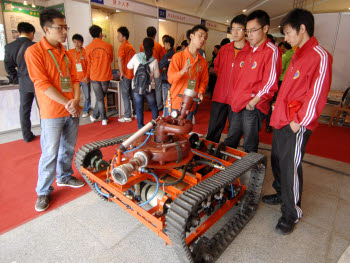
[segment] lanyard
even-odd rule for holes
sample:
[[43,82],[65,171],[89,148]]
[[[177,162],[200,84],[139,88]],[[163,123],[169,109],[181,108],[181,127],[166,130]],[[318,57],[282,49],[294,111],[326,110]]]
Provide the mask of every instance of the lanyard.
[[[195,75],[195,79],[196,78],[199,66],[199,59],[197,62],[197,67]],[[191,69],[189,69],[189,76],[191,79]],[[190,62],[190,59],[187,60]]]
[[82,51],[80,51],[80,55],[79,62],[77,59],[76,52],[76,48],[75,51],[75,59],[76,61],[80,63],[81,59],[81,55]]
[[[60,75],[64,76],[63,75],[56,60],[51,51],[52,50],[48,50],[48,51],[53,59],[60,74]],[[67,70],[67,76],[69,75],[69,71],[68,67],[67,58],[65,54],[64,56]]]

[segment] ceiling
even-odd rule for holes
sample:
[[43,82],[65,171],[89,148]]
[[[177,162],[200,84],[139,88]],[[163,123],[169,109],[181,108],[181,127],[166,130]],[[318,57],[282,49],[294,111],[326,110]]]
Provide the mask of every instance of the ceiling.
[[350,0],[174,0],[136,0],[139,2],[145,3],[150,5],[157,6],[175,11],[228,25],[232,18],[241,13],[244,9],[248,10],[244,13],[248,14],[253,11],[259,9],[265,10],[270,15],[271,23],[271,33],[276,33],[279,31],[278,27],[281,20],[294,6],[294,2],[299,7],[303,7],[314,13],[349,12],[350,4]]

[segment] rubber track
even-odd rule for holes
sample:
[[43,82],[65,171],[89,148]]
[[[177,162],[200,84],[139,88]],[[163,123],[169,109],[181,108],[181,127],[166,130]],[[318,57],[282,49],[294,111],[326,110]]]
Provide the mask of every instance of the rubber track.
[[130,134],[122,136],[95,142],[94,142],[81,146],[76,153],[75,158],[75,165],[78,170],[81,174],[84,179],[90,187],[94,193],[95,192],[103,201],[108,201],[108,198],[107,198],[99,193],[96,189],[94,184],[86,175],[81,172],[81,168],[87,155],[92,152],[100,149],[106,147],[112,146],[117,144],[121,144],[124,140],[131,136],[131,134]]
[[[260,198],[263,183],[265,175],[266,159],[263,155],[256,153],[250,153],[235,162],[224,170],[221,171],[204,181],[203,181],[189,189],[175,199],[170,208],[166,217],[167,233],[178,256],[181,262],[211,262],[215,261],[255,214]],[[251,174],[248,186],[244,197],[240,199],[240,207],[234,215],[210,240],[205,237],[201,237],[196,248],[195,245],[192,253],[186,243],[186,229],[189,229],[191,225],[191,215],[195,216],[200,208],[201,203],[211,195],[217,193],[220,189],[230,185],[234,180],[238,178],[251,169]]]

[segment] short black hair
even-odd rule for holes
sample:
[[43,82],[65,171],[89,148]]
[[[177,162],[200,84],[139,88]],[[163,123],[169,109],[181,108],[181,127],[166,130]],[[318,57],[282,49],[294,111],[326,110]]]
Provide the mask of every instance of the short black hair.
[[128,31],[127,27],[121,26],[123,27],[119,27],[117,31],[118,32],[120,32],[128,41],[129,37],[129,29]]
[[214,48],[218,48],[216,49],[220,50],[221,46],[219,45],[215,45]]
[[94,38],[99,38],[99,37],[102,32],[102,28],[100,26],[96,25],[92,25],[89,29],[90,35]]
[[163,39],[169,36],[170,35],[163,35],[162,38]]
[[289,25],[299,33],[300,29],[300,27],[303,23],[310,38],[314,35],[314,17],[310,11],[303,9],[296,8],[290,12],[282,19],[281,24],[280,30],[281,34],[283,34],[283,30],[286,25]]
[[20,22],[17,26],[17,31],[20,33],[24,33],[28,34],[34,32],[35,34],[35,28],[32,24],[25,22]]
[[256,10],[249,14],[247,18],[247,22],[251,21],[255,19],[257,19],[261,27],[263,27],[267,25],[270,26],[270,18],[268,14],[265,11],[261,10]]
[[83,44],[84,40],[84,39],[82,35],[78,34],[74,34],[72,38],[72,40],[77,40],[82,42]]
[[208,31],[207,27],[204,26],[200,24],[199,24],[195,26],[191,29],[191,34],[195,34],[197,31],[201,29],[202,30],[206,32],[208,32]]
[[40,12],[40,16],[39,18],[42,29],[44,29],[44,26],[50,26],[54,23],[53,20],[53,19],[58,18],[65,19],[65,17],[61,12],[56,9],[52,8],[45,8]]
[[190,29],[186,31],[186,37],[189,42],[190,42],[190,39],[191,29]]
[[151,26],[147,28],[146,33],[147,33],[147,37],[152,38],[156,36],[157,31],[155,27]]
[[225,38],[221,40],[223,41],[220,42],[220,46],[222,46],[226,44],[231,43],[230,39],[229,38]]
[[183,46],[187,47],[188,45],[188,44],[187,40],[183,40],[181,43],[181,46]]
[[175,43],[175,42],[174,38],[168,35],[166,35],[166,37],[164,41],[164,43],[169,43],[171,48],[173,48]]
[[178,46],[176,49],[176,51],[180,51],[182,49],[181,46]]
[[275,39],[271,34],[267,34],[267,38],[269,38],[274,45],[276,41]]
[[283,46],[288,50],[292,49],[292,46],[287,42],[283,42]]
[[284,46],[284,42],[283,41],[279,43],[278,46],[279,47],[280,47]]
[[243,14],[241,14],[233,18],[230,25],[231,25],[231,28],[233,23],[239,24],[245,27],[246,27],[247,20],[247,16]]

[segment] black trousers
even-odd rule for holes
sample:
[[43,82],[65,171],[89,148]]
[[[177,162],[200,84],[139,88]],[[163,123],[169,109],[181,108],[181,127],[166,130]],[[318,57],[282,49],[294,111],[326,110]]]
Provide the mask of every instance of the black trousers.
[[217,143],[220,141],[221,135],[226,123],[227,117],[229,121],[229,126],[230,124],[232,111],[230,105],[213,101],[211,110],[209,124],[206,139]]
[[31,119],[30,121],[31,112],[33,101],[35,97],[35,92],[29,92],[19,91],[20,97],[20,111],[19,109],[20,117],[20,121],[23,139],[26,141],[30,140],[33,135],[34,137],[34,135],[31,130]]
[[281,208],[282,214],[287,220],[295,222],[302,217],[301,200],[303,185],[303,178],[301,162],[305,153],[305,148],[312,131],[302,126],[297,133],[294,133],[289,124],[280,129],[274,129],[271,156],[271,162],[274,179],[273,186],[277,193],[282,198],[282,203]]
[[244,108],[241,112],[232,112],[231,117],[231,123],[229,128],[227,137],[224,142],[229,147],[237,148],[241,138],[244,134],[244,142],[243,147],[246,152],[257,152],[259,143],[259,132],[262,127],[262,121],[264,120],[265,116],[261,111],[255,108],[254,110],[248,110]]

